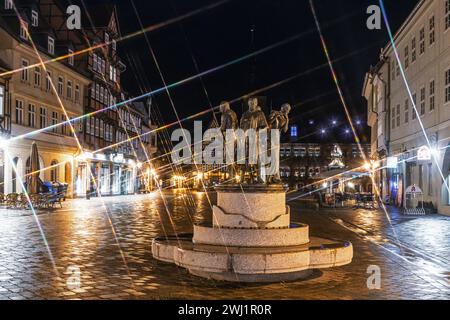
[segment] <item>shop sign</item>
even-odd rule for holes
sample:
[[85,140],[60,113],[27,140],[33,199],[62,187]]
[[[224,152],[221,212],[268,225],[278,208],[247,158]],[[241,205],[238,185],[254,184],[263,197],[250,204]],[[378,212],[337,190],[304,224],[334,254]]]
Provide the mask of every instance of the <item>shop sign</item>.
[[427,146],[423,146],[419,148],[417,152],[417,160],[422,161],[427,161],[431,160],[431,151],[429,147]]

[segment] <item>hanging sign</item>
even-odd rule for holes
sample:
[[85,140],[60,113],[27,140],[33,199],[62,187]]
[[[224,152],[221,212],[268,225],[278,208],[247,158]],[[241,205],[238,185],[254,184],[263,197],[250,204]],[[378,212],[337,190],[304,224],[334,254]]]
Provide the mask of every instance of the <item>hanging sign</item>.
[[427,146],[423,146],[419,148],[417,152],[417,160],[422,161],[427,161],[431,160],[431,151],[429,147]]

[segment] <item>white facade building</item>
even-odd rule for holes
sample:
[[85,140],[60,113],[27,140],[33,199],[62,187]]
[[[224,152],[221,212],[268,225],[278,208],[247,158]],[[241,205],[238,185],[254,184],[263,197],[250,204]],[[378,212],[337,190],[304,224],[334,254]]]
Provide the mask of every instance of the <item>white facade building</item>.
[[[404,192],[407,186],[416,185],[423,189],[425,206],[436,208],[439,213],[450,214],[449,178],[450,170],[450,151],[448,147],[450,142],[450,0],[421,0],[394,36],[394,40],[400,59],[400,65],[397,60],[392,45],[388,44],[382,51],[378,64],[367,73],[363,93],[368,102],[368,122],[372,129],[372,158],[381,159],[386,166],[388,157],[398,157],[399,162],[396,168],[380,170],[378,174],[379,186],[385,198],[389,197],[392,203],[402,207],[405,197]],[[429,157],[416,157],[421,146],[431,153]],[[406,84],[403,78],[401,69],[406,74]],[[408,86],[412,96],[407,90]],[[416,111],[413,106],[415,102]]]

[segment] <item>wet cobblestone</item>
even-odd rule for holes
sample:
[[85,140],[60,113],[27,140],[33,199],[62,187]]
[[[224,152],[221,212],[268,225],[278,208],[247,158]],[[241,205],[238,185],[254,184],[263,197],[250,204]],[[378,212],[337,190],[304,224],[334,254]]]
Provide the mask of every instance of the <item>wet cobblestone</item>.
[[[312,235],[352,241],[354,248],[354,260],[350,265],[326,270],[316,271],[311,279],[286,283],[256,285],[223,283],[191,276],[184,269],[154,260],[151,255],[151,241],[156,235],[190,232],[192,223],[210,221],[210,208],[208,197],[203,193],[197,193],[187,196],[182,193],[166,192],[163,200],[158,194],[85,200],[81,199],[66,202],[63,208],[50,212],[38,212],[36,217],[29,211],[16,211],[0,209],[0,299],[223,299],[450,299],[450,218],[444,216],[406,217],[393,210],[388,214],[382,211],[345,209],[310,211],[300,210],[295,202],[291,203],[293,221],[309,224]],[[378,265],[381,271],[381,290],[368,290],[366,283],[368,277],[367,270],[368,265]],[[79,274],[79,286],[70,282]],[[209,200],[215,202],[214,194]]]

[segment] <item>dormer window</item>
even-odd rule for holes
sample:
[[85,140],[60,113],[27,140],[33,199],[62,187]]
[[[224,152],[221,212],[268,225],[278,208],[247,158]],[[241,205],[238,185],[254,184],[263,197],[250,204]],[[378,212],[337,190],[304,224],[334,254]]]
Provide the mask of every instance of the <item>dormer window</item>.
[[32,25],[33,27],[37,27],[38,25],[38,12],[34,10],[32,10],[31,21],[32,19]]
[[73,50],[69,49],[68,50],[68,56],[69,54],[68,61],[69,65],[73,66],[74,64],[74,57],[73,52],[74,54]]
[[55,52],[55,43],[53,38],[49,36],[48,39],[48,51],[50,54],[54,54]]
[[106,39],[104,39],[106,44],[108,44],[110,40],[109,34],[107,33],[106,32],[104,38]]
[[21,19],[20,26],[20,37],[25,40],[29,39],[28,38],[28,23],[22,20]]
[[6,10],[10,10],[13,9],[13,0],[5,0],[5,8]]

